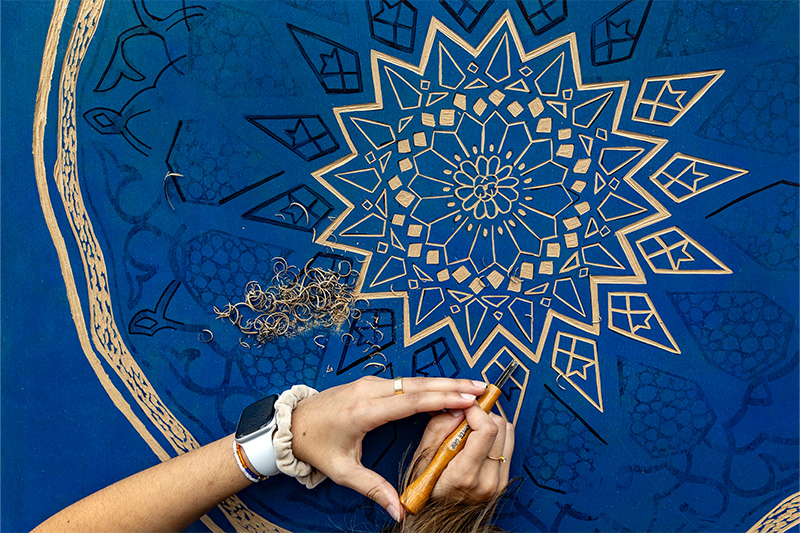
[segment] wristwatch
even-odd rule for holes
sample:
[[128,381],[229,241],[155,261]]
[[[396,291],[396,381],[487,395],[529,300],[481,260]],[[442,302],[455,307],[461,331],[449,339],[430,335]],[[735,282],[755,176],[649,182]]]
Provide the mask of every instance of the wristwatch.
[[246,458],[259,475],[266,477],[272,476],[280,472],[277,466],[273,441],[273,435],[277,427],[274,404],[278,400],[279,396],[275,394],[266,397],[250,405],[242,411],[235,434],[235,441],[242,449]]

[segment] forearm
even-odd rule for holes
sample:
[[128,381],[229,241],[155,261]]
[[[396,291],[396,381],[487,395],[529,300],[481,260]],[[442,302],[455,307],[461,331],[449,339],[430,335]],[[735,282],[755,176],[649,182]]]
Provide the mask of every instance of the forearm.
[[112,485],[79,501],[50,518],[33,531],[39,532],[60,531],[182,531],[223,500],[247,487],[250,483],[240,471],[233,456],[231,435],[198,449],[146,470]]

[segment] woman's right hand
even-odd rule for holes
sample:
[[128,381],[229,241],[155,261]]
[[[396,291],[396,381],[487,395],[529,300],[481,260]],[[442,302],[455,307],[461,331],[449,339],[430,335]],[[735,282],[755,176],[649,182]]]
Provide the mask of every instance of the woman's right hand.
[[[464,447],[450,462],[442,473],[431,494],[431,499],[440,499],[444,498],[460,501],[487,501],[499,493],[508,485],[511,458],[514,446],[514,426],[500,416],[493,413],[487,414],[476,404],[460,413],[446,413],[435,416],[429,421],[420,443],[414,455],[414,461],[422,455],[416,469],[417,476],[427,467],[436,451],[448,435],[466,418],[471,430],[466,440]],[[498,460],[497,457],[504,457],[505,461]]]

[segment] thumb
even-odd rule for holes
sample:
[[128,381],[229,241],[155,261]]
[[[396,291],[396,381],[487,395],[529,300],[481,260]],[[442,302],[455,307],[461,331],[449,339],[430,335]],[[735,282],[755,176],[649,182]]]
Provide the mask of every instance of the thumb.
[[338,483],[352,489],[373,500],[387,511],[394,520],[399,522],[402,516],[403,509],[399,499],[399,495],[395,489],[390,483],[377,473],[359,464]]

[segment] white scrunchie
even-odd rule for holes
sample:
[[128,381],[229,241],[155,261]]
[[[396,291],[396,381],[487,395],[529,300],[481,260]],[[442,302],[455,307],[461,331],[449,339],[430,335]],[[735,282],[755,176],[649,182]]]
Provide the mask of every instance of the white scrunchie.
[[284,391],[274,405],[277,424],[277,429],[273,437],[277,466],[282,473],[294,477],[309,489],[314,488],[328,477],[312,466],[295,458],[292,449],[292,443],[293,435],[291,431],[291,423],[292,413],[298,402],[319,392],[305,385],[294,385],[291,389]]

